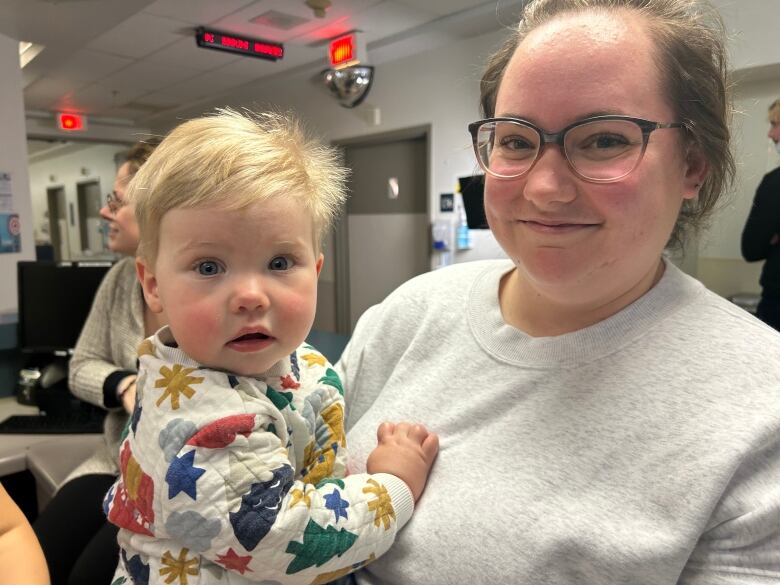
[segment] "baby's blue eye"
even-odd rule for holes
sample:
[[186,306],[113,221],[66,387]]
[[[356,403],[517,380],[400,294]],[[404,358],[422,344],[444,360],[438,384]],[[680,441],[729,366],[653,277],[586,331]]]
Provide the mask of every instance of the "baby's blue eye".
[[222,271],[218,263],[214,261],[204,261],[197,264],[197,270],[200,275],[207,276],[213,276]]
[[269,269],[276,271],[282,271],[290,269],[292,266],[291,260],[286,257],[282,256],[277,256],[272,259],[269,264]]

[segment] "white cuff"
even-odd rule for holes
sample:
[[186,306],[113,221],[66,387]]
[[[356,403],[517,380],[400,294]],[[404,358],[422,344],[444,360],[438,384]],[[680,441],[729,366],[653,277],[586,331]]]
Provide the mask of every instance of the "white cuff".
[[384,473],[371,474],[379,482],[383,484],[391,498],[392,504],[395,512],[397,525],[397,531],[400,531],[403,527],[410,519],[414,510],[414,500],[411,490],[405,482],[396,476]]

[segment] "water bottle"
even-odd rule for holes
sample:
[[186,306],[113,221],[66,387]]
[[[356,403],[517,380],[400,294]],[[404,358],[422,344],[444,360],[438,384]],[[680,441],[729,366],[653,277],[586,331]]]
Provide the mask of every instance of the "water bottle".
[[472,248],[471,235],[468,225],[465,211],[463,205],[461,204],[458,210],[458,223],[456,233],[456,246],[458,250],[467,250]]

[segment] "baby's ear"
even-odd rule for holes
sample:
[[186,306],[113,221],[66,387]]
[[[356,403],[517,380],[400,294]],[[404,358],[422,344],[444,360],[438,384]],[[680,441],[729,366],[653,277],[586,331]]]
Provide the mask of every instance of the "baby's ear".
[[324,254],[320,253],[317,259],[316,264],[316,268],[317,276],[319,276],[324,262]]
[[155,313],[162,313],[163,307],[158,292],[157,280],[153,272],[152,266],[143,258],[137,256],[135,260],[136,268],[136,272],[141,285],[147,306]]

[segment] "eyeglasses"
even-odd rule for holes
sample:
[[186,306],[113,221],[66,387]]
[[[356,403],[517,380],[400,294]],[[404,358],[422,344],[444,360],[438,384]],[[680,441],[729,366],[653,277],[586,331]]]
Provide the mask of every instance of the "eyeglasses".
[[557,132],[549,133],[522,119],[506,117],[489,118],[469,124],[468,128],[472,136],[474,149],[478,162],[485,172],[499,179],[514,179],[528,173],[538,159],[545,144],[554,144],[560,146],[572,170],[584,180],[597,183],[613,182],[621,179],[633,171],[640,163],[647,147],[649,136],[654,130],[685,127],[682,123],[665,124],[632,117],[616,115],[606,115],[587,118],[574,123]]
[[116,214],[118,210],[127,205],[127,202],[119,198],[116,191],[112,191],[112,192],[106,195],[106,204],[109,210],[112,214]]

